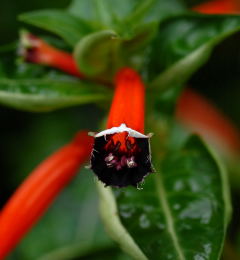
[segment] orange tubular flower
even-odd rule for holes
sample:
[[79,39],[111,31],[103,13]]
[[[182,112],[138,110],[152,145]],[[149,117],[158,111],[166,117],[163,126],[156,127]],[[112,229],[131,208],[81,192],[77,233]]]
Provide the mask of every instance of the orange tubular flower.
[[141,182],[148,173],[152,172],[151,160],[149,142],[149,136],[144,135],[144,118],[145,88],[138,74],[133,70],[129,68],[123,68],[117,73],[115,94],[113,99],[107,124],[107,129],[95,135],[95,140],[94,147],[91,158],[91,168],[97,176],[106,186],[123,187],[131,185],[136,186]]
[[191,9],[193,10],[201,13],[210,14],[235,14],[240,12],[240,7],[236,0],[214,0],[212,1],[206,2],[196,6]]
[[63,188],[75,175],[81,165],[89,158],[93,143],[93,138],[88,136],[85,131],[79,133],[73,141],[56,152],[39,165],[23,183],[17,190],[4,207],[0,215],[0,259],[3,259],[15,246],[26,233],[37,221],[46,210],[54,199]]
[[195,132],[200,135],[206,140],[217,148],[224,155],[229,157],[233,157],[240,153],[240,137],[239,133],[232,124],[217,108],[212,105],[203,97],[199,94],[193,91],[194,90],[186,89],[180,97],[177,103],[176,110],[176,117],[179,122],[184,126],[191,131]]
[[29,33],[24,32],[21,38],[20,55],[23,56],[24,60],[28,62],[40,64],[56,68],[65,72],[72,75],[82,78],[84,77],[77,67],[77,66],[71,54],[68,53],[51,46],[47,43],[41,39],[36,36]]

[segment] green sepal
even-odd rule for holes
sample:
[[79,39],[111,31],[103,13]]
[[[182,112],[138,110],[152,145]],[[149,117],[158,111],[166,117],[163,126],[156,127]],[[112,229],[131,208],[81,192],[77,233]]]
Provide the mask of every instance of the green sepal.
[[104,73],[104,72],[108,72],[108,75],[113,75],[119,65],[118,58],[119,60],[118,53],[119,45],[121,41],[118,35],[114,31],[108,30],[105,30],[97,32],[88,35],[81,40],[79,42],[76,46],[74,52],[74,57],[76,61],[79,68],[81,68],[82,73],[90,77],[95,77]]

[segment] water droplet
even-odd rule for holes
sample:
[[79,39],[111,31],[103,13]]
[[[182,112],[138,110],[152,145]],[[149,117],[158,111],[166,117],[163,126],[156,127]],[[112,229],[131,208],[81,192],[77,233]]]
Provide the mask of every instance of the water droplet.
[[194,260],[205,260],[205,258],[200,254],[194,256]]
[[180,225],[181,230],[191,230],[191,226],[185,223],[181,223],[181,227]]
[[147,206],[144,206],[143,210],[146,212],[152,212],[154,209],[154,207],[150,205],[145,205]]
[[150,227],[150,222],[146,215],[147,214],[142,214],[140,217],[139,221],[140,227],[145,229]]
[[174,204],[173,207],[174,210],[177,210],[181,208],[180,204]]
[[181,180],[179,180],[175,182],[174,185],[173,190],[178,191],[180,191],[184,189],[184,182]]
[[206,199],[197,200],[191,203],[189,203],[188,207],[183,210],[182,211],[179,216],[182,219],[190,218],[193,219],[199,219],[202,224],[208,224],[210,220],[212,215],[212,211],[214,210],[214,206],[210,199],[204,198]]
[[193,192],[197,192],[201,190],[202,188],[196,180],[192,179],[189,180],[189,185],[192,191]]
[[211,244],[208,243],[208,244],[203,245],[204,251],[205,252],[198,253],[194,256],[194,260],[202,260],[209,259],[211,252],[212,251]]
[[135,209],[130,205],[121,205],[120,208],[120,215],[125,218],[129,218],[132,217],[132,216],[135,211]]
[[127,199],[127,197],[131,197],[132,195],[132,191],[128,190],[122,190],[122,193],[124,193],[124,195]]
[[160,230],[164,230],[165,229],[165,225],[162,223],[158,222],[156,225]]
[[210,254],[212,251],[211,244],[207,243],[209,244],[205,244],[204,247],[205,253],[207,258],[209,258]]

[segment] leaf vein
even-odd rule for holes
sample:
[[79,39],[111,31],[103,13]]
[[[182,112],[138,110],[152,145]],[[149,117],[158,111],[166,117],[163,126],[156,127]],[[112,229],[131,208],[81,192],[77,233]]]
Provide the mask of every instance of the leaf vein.
[[167,228],[169,233],[172,238],[173,244],[178,254],[179,258],[179,260],[186,260],[186,259],[182,250],[175,230],[173,217],[171,213],[170,206],[169,208],[168,202],[166,198],[166,192],[164,188],[160,174],[156,174],[155,178],[156,178],[157,191],[160,203],[165,214],[166,218]]

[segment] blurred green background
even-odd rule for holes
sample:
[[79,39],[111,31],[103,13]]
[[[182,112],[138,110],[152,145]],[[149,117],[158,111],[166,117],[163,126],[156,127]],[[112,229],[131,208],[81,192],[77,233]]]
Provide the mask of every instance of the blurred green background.
[[[0,189],[0,208],[7,199],[30,171],[40,162],[55,150],[69,141],[79,129],[85,129],[96,130],[100,121],[104,116],[103,112],[92,105],[80,106],[48,113],[34,113],[18,111],[0,106],[0,134],[1,138],[0,153],[1,176]],[[89,243],[94,243],[99,240],[113,248],[111,244],[104,234],[103,230],[97,231],[100,237],[96,237],[96,232],[99,228],[97,210],[97,198],[93,187],[92,176],[88,171],[84,171],[81,180],[77,177],[68,189],[67,188],[51,209],[51,211],[23,242],[13,255],[11,259],[35,259],[37,247],[43,252],[49,251],[57,245],[65,244],[64,238],[68,239],[72,236],[76,236],[80,240],[87,242],[84,250],[88,249]],[[211,100],[240,128],[240,83],[239,79],[240,67],[240,35],[238,34],[227,39],[216,48],[208,63],[191,78],[189,85],[205,95]],[[67,0],[37,0],[33,1],[27,0],[1,0],[0,17],[0,46],[16,42],[19,29],[25,26],[17,21],[17,15],[27,11],[48,8],[64,8],[71,2]],[[77,224],[85,221],[87,228],[76,235],[73,230]],[[104,255],[104,248],[101,257],[108,259],[116,258],[116,249],[111,255],[111,250]],[[9,52],[3,55],[0,51],[0,58],[9,61],[14,53]],[[72,213],[67,216],[60,213],[66,208]],[[63,225],[62,233],[58,235],[58,225]],[[96,256],[89,256],[85,259],[97,259]],[[46,223],[50,223],[50,227],[46,225],[47,229],[42,228]],[[80,248],[74,248],[74,242],[72,250],[77,252]],[[200,1],[189,0],[188,3],[195,3]],[[240,201],[235,196],[235,205]],[[68,231],[68,227],[72,227],[72,232]],[[53,217],[62,215],[57,220]],[[92,231],[87,227],[94,226]],[[81,189],[85,184],[86,190]],[[66,202],[70,198],[70,205]],[[234,221],[232,226],[236,229]],[[45,236],[49,238],[46,243]],[[60,241],[55,241],[57,236]],[[39,237],[35,240],[31,238]]]

